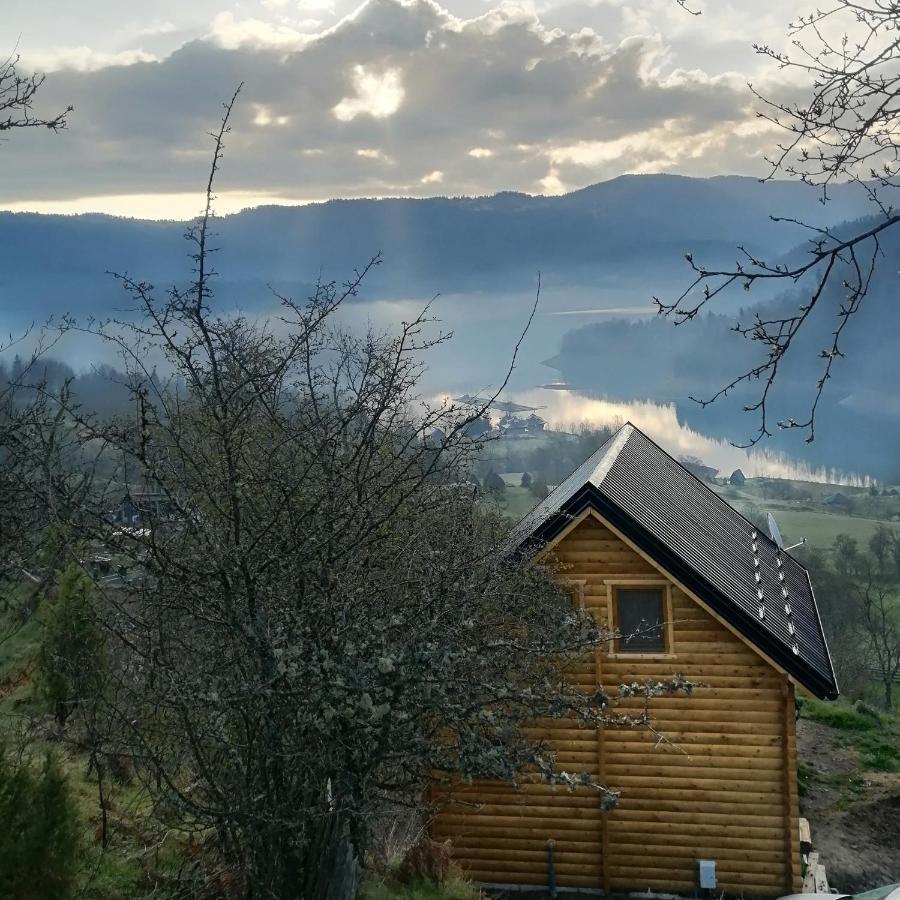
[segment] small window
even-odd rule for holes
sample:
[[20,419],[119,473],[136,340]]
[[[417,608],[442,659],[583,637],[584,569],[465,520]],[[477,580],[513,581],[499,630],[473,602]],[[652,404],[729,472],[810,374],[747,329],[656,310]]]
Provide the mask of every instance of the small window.
[[621,636],[616,642],[617,652],[652,653],[662,653],[666,652],[663,588],[616,588],[614,596],[616,606],[615,613],[617,630]]

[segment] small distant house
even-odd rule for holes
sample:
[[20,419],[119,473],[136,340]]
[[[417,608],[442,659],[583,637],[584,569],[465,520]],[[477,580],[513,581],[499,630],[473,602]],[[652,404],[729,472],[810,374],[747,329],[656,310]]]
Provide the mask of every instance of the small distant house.
[[739,487],[745,485],[746,479],[741,469],[738,468],[732,472],[729,478],[729,484]]
[[542,433],[545,429],[546,423],[542,418],[533,413],[526,419],[512,413],[507,413],[500,421],[499,426],[501,431],[508,436],[522,436]]
[[[531,732],[556,752],[558,767],[569,772],[589,772],[595,781],[622,792],[617,807],[607,812],[591,787],[566,788],[523,772],[515,784],[486,781],[433,787],[440,809],[431,827],[436,839],[449,839],[456,862],[478,883],[548,889],[548,842],[552,841],[555,885],[614,893],[641,891],[694,894],[697,860],[715,862],[717,892],[743,896],[779,896],[800,890],[801,874],[795,721],[795,691],[833,699],[838,690],[807,570],[634,426],[627,424],[515,526],[507,551],[534,559],[552,553],[579,603],[604,626],[622,634],[570,670],[578,684],[616,699],[622,683],[671,679],[677,673],[703,683],[691,694],[652,700],[655,727],[672,742],[660,744],[652,731],[630,728],[588,729],[564,720],[541,720]],[[617,702],[617,712],[640,711],[643,700],[623,698]]]
[[719,470],[707,465],[696,457],[690,456],[680,458],[679,462],[685,469],[703,481],[714,482]]
[[168,495],[162,491],[142,486],[129,486],[118,507],[113,511],[112,520],[126,526],[136,526],[144,524],[154,519],[158,520],[169,516],[174,510],[174,505]]
[[499,426],[501,431],[505,434],[510,436],[521,435],[526,432],[526,425],[524,420],[508,412],[500,421]]

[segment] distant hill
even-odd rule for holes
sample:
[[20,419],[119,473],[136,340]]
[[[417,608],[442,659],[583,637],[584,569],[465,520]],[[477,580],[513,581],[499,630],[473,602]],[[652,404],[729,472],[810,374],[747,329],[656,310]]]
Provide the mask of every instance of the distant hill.
[[[793,215],[821,225],[864,215],[867,205],[857,193],[839,187],[830,205],[819,204],[817,192],[792,182],[759,183],[756,179],[734,176],[700,179],[668,175],[624,176],[555,198],[503,192],[492,197],[334,201],[301,207],[260,207],[218,220],[220,291],[225,301],[251,308],[267,300],[266,282],[302,294],[318,276],[340,279],[380,250],[386,262],[368,284],[369,296],[402,297],[483,290],[518,289],[530,285],[538,269],[564,284],[586,287],[617,280],[641,293],[684,273],[684,253],[690,250],[716,262],[733,259],[736,242],[762,253],[783,253],[801,238],[798,227],[773,224],[769,215]],[[102,314],[122,302],[121,294],[105,272],[127,271],[163,284],[189,274],[183,223],[142,221],[97,215],[69,216],[0,213],[0,327],[20,311],[39,316],[64,309],[77,314]]]

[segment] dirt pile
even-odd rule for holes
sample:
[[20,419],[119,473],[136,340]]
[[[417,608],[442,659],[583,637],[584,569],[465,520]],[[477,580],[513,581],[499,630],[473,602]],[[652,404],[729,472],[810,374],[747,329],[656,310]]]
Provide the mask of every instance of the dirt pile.
[[798,749],[801,762],[801,811],[810,821],[813,844],[826,868],[831,889],[848,894],[900,881],[900,773],[867,772],[859,766],[858,754],[831,729],[818,723],[801,720],[798,724]]

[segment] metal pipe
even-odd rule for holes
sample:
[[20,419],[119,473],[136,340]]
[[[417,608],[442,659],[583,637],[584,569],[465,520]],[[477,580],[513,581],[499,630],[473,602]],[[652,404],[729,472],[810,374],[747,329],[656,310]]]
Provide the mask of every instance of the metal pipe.
[[557,898],[556,876],[555,863],[555,842],[552,838],[547,841],[547,870],[548,892],[551,898]]

